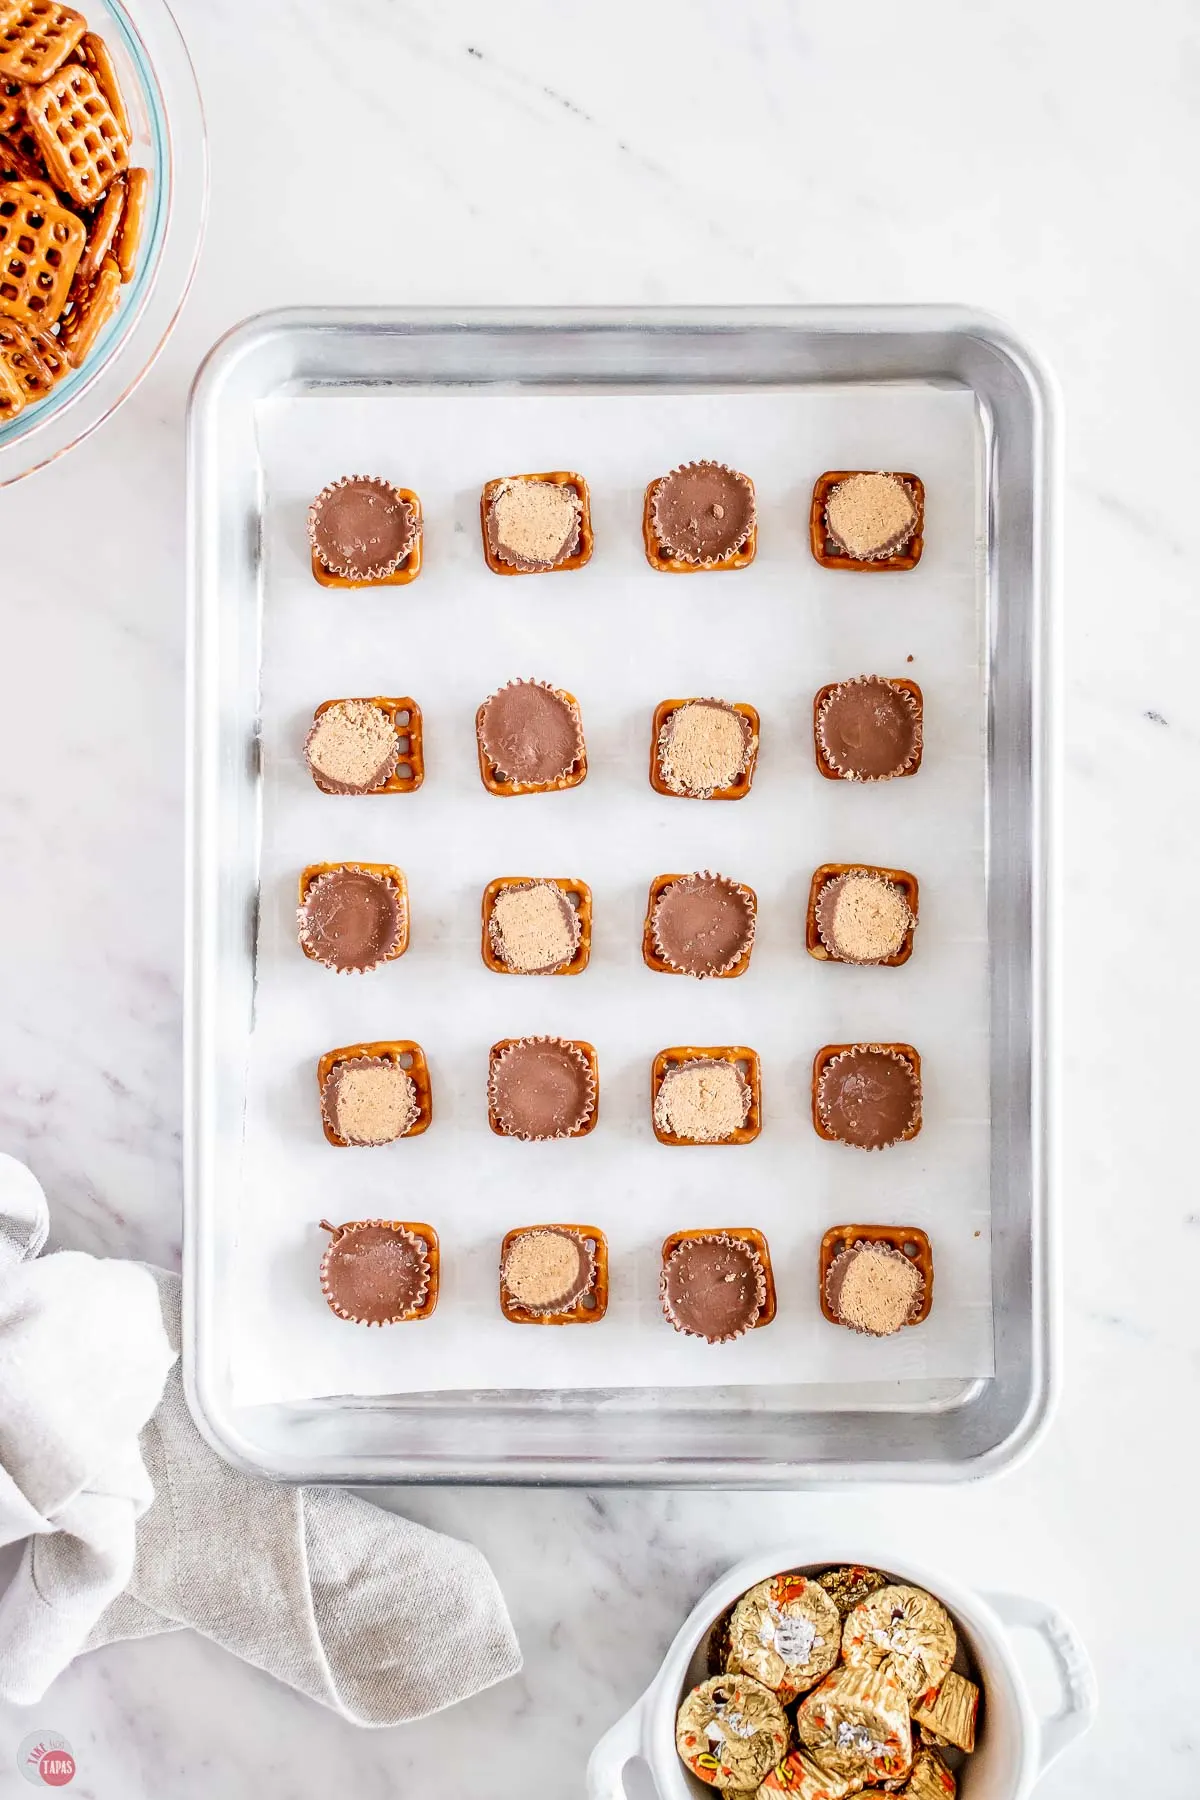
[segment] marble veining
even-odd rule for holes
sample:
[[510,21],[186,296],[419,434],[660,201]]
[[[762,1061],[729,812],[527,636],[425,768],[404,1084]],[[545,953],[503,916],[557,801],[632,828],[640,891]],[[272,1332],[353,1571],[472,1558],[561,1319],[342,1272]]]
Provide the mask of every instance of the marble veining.
[[1054,1432],[1028,1463],[998,1484],[956,1491],[775,1496],[418,1491],[387,1503],[480,1544],[496,1565],[526,1651],[525,1675],[450,1714],[402,1731],[359,1733],[188,1634],[109,1649],[76,1665],[33,1712],[0,1714],[0,1793],[16,1791],[15,1746],[35,1726],[63,1731],[74,1745],[85,1800],[362,1796],[572,1800],[593,1740],[642,1690],[691,1600],[727,1563],[791,1534],[883,1537],[981,1587],[1026,1588],[1073,1614],[1095,1657],[1104,1701],[1098,1728],[1046,1777],[1045,1800],[1092,1800],[1135,1778],[1157,1800],[1190,1800],[1200,1789],[1193,1629],[1175,1596],[1197,1582],[1191,1442],[1200,1342],[1194,1298],[1200,1261],[1191,1155],[1199,631],[1190,529],[1195,483],[1195,170],[1200,40],[1187,0],[1165,0],[1139,32],[1117,6],[888,7],[801,9],[794,0],[613,0],[603,10],[422,0],[176,0],[203,85],[213,151],[211,229],[192,299],[161,362],[113,422],[59,464],[3,494],[5,639],[0,790],[4,955],[0,1143],[31,1161],[49,1191],[55,1244],[173,1263],[178,1259],[182,896],[183,408],[194,365],[217,335],[248,312],[285,303],[964,300],[1004,315],[1041,348],[1064,385],[1067,426],[1062,825],[1065,1394]]

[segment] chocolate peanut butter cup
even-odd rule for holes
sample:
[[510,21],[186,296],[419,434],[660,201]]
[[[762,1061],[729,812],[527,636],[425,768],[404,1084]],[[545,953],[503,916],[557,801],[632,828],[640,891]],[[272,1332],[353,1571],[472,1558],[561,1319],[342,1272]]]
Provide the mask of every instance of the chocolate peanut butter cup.
[[597,1084],[592,1047],[555,1037],[532,1037],[507,1041],[493,1047],[489,1077],[489,1117],[497,1134],[531,1142],[584,1136],[594,1126],[597,1107]]
[[743,1138],[754,1098],[752,1087],[733,1057],[698,1057],[668,1065],[663,1072],[653,1100],[653,1121],[659,1138],[694,1144],[720,1144]]
[[483,492],[481,506],[485,548],[490,566],[516,573],[546,572],[580,564],[584,548],[590,549],[590,530],[587,525],[586,485],[580,477],[566,474],[553,476],[523,475],[489,481]]
[[872,1670],[885,1668],[891,1671],[910,1701],[938,1686],[952,1667],[957,1651],[957,1633],[952,1618],[939,1601],[923,1590],[903,1583],[880,1588],[851,1612],[844,1623],[841,1654],[847,1666]]
[[[715,461],[697,461],[680,466],[651,484],[646,497],[648,554],[656,566],[684,565],[713,568],[730,565],[739,552],[749,552],[757,521],[753,483],[743,474]],[[749,553],[738,560],[749,561]]]
[[421,1117],[420,1098],[412,1074],[390,1058],[359,1054],[334,1062],[321,1086],[322,1115],[337,1139],[350,1146],[378,1146],[397,1141],[410,1133]]
[[814,1579],[791,1572],[768,1578],[745,1592],[737,1604],[730,1625],[729,1668],[749,1674],[776,1693],[782,1704],[789,1704],[827,1675],[839,1659],[843,1622],[833,1599]]
[[839,1666],[802,1699],[796,1713],[796,1734],[803,1746],[829,1771],[849,1781],[848,1792],[906,1777],[912,1765],[912,1731],[906,1691],[890,1664]]
[[881,781],[916,772],[922,753],[922,699],[916,684],[863,675],[821,690],[815,712],[814,727],[818,764],[838,778],[853,781]]
[[814,1072],[814,1116],[820,1135],[866,1150],[881,1150],[916,1135],[921,1125],[921,1084],[919,1062],[912,1048],[867,1044],[824,1049],[818,1056]]
[[748,963],[755,936],[756,902],[753,891],[719,874],[706,871],[675,877],[660,877],[652,887],[648,929],[649,966],[699,978],[739,975]]
[[328,574],[355,583],[379,582],[395,574],[416,546],[421,528],[418,511],[402,492],[381,477],[347,476],[328,485],[313,501],[308,511],[308,535],[317,561]]
[[757,731],[746,711],[718,699],[695,699],[676,704],[663,721],[656,735],[655,756],[660,788],[680,797],[710,800],[716,793],[730,798],[749,791],[749,778],[743,784],[739,778],[751,774],[758,747]]
[[532,678],[511,681],[482,703],[476,720],[482,778],[493,792],[541,791],[578,784],[586,773],[585,745],[579,707],[568,693]]
[[390,713],[370,701],[349,699],[336,701],[319,712],[304,742],[304,758],[317,785],[326,793],[346,795],[372,793],[385,786],[398,767],[401,754],[399,737]]
[[660,1297],[664,1316],[676,1331],[703,1339],[711,1345],[733,1341],[757,1325],[767,1300],[767,1281],[762,1259],[750,1243],[724,1232],[684,1237],[665,1258],[660,1278]]
[[556,1226],[530,1228],[509,1237],[501,1266],[502,1295],[512,1306],[537,1318],[570,1312],[593,1288],[596,1275],[595,1253],[581,1234]]
[[825,881],[816,894],[812,917],[820,940],[831,960],[862,965],[876,965],[899,957],[917,921],[901,885],[870,868],[851,868]]
[[838,1323],[861,1334],[879,1337],[890,1336],[916,1321],[922,1314],[926,1285],[921,1269],[903,1252],[886,1243],[859,1240],[836,1256],[825,1277],[824,1292],[828,1307]]
[[332,868],[306,884],[297,915],[299,941],[308,956],[337,972],[369,972],[396,954],[406,935],[405,898],[393,879],[362,867],[346,865]]
[[580,915],[560,886],[552,882],[535,880],[503,886],[494,896],[487,919],[488,938],[495,958],[514,974],[549,974],[569,967],[579,947],[582,929]]
[[777,1696],[749,1675],[723,1673],[702,1682],[684,1697],[676,1718],[676,1748],[681,1761],[693,1775],[716,1790],[751,1794],[784,1757],[790,1737],[789,1721]]
[[329,1307],[341,1318],[352,1322],[379,1326],[426,1316],[431,1310],[433,1272],[428,1237],[437,1242],[428,1226],[421,1235],[399,1221],[376,1220],[354,1221],[337,1226],[322,1220],[322,1228],[332,1234],[320,1266],[320,1285]]
[[845,556],[865,562],[886,559],[907,547],[921,525],[921,510],[915,493],[901,477],[887,472],[858,472],[849,475],[832,488],[825,501],[825,523],[829,537]]

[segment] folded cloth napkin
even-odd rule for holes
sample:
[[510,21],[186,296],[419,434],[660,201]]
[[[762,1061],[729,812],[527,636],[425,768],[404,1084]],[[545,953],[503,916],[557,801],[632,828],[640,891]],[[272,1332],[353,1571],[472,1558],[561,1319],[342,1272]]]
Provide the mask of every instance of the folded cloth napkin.
[[475,1548],[410,1523],[341,1490],[282,1487],[235,1471],[210,1449],[191,1420],[179,1376],[179,1277],[141,1265],[66,1252],[40,1257],[49,1230],[44,1195],[28,1168],[0,1154],[0,1546],[27,1540],[18,1571],[0,1601],[0,1698],[32,1704],[82,1649],[188,1626],[360,1725],[391,1725],[425,1716],[517,1673],[522,1663],[513,1631],[491,1569]]

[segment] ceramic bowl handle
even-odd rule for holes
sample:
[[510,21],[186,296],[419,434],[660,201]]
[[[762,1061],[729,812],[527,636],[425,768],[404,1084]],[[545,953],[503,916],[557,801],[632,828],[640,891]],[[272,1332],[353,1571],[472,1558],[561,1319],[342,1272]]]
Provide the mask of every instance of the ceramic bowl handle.
[[1074,1627],[1060,1612],[1040,1601],[1006,1593],[994,1593],[984,1596],[1008,1629],[1026,1628],[1041,1637],[1052,1655],[1062,1688],[1063,1700],[1057,1712],[1040,1717],[1039,1777],[1075,1739],[1090,1728],[1098,1707],[1097,1685],[1091,1661]]
[[587,1800],[625,1800],[626,1791],[622,1779],[623,1772],[628,1763],[640,1754],[642,1739],[642,1703],[639,1702],[605,1734],[592,1752],[587,1769]]

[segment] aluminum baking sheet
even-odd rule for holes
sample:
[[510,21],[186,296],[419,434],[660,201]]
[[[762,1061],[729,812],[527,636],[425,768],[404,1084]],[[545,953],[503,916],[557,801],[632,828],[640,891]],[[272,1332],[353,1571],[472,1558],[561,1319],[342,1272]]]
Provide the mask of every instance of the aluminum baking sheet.
[[[1004,1372],[991,1314],[1008,1242],[993,1267],[989,1219],[1006,1211],[1013,1172],[995,1156],[1016,1073],[1033,1073],[1033,916],[1005,915],[1031,982],[1021,1066],[1007,1064],[997,1120],[997,1046],[1015,1021],[996,979],[996,612],[996,416],[968,381],[854,379],[855,370],[796,368],[821,342],[794,314],[716,323],[585,321],[266,322],[217,353],[196,416],[197,630],[227,669],[197,695],[198,800],[211,787],[219,849],[196,862],[242,927],[235,956],[202,949],[195,994],[228,998],[221,1068],[231,1103],[199,1156],[220,1161],[219,1226],[210,1201],[202,1251],[221,1255],[220,1309],[221,1419],[196,1399],[227,1448],[234,1414],[251,1434],[241,1457],[282,1474],[313,1433],[330,1441],[303,1471],[332,1478],[486,1476],[638,1479],[619,1419],[639,1433],[658,1415],[683,1433],[652,1478],[771,1479],[807,1420],[890,1435],[897,1412],[945,1432],[994,1396]],[[423,495],[426,569],[412,589],[333,597],[313,585],[304,554],[303,506],[325,480],[351,469],[387,470]],[[443,1299],[429,1325],[373,1334],[335,1321],[315,1289],[319,1216],[428,1217],[443,1238]],[[934,1240],[938,1298],[929,1324],[882,1345],[831,1330],[816,1312],[815,1247],[827,1225],[866,1217],[924,1225]],[[668,1332],[657,1310],[657,1246],[669,1228],[753,1222],[770,1240],[781,1302],[775,1324],[717,1352]],[[727,577],[658,577],[640,554],[643,483],[688,454],[719,454],[755,475],[763,525],[754,569]],[[411,881],[414,943],[404,960],[366,980],[337,979],[299,956],[291,920],[298,867],[340,855],[401,862]],[[926,558],[904,578],[832,576],[810,561],[804,526],[812,478],[825,466],[916,466],[930,493]],[[585,787],[561,797],[496,801],[478,783],[471,724],[480,698],[516,673],[538,673],[580,696],[592,763]],[[911,1040],[926,1059],[926,1127],[915,1143],[869,1158],[817,1140],[808,1118],[809,1067],[818,1044],[853,1038]],[[823,782],[810,761],[810,695],[824,681],[867,670],[914,676],[926,688],[926,763],[917,779],[865,790]],[[298,748],[319,699],[377,691],[414,693],[425,713],[429,772],[423,791],[406,799],[330,801],[308,781]],[[312,1066],[333,1045],[396,1034],[418,1038],[431,1058],[436,1126],[423,1138],[376,1152],[333,1151],[320,1134]],[[640,922],[653,873],[717,866],[759,889],[761,933],[747,977],[700,985],[651,975],[640,962]],[[601,1124],[581,1142],[531,1147],[494,1139],[483,1106],[487,1046],[498,1037],[539,1030],[590,1038],[601,1056]],[[479,556],[477,491],[490,474],[550,466],[581,468],[591,483],[597,553],[580,574],[500,583]],[[584,1217],[608,1232],[614,1282],[609,1318],[595,1328],[550,1334],[507,1326],[496,1309],[496,1245],[509,1225]],[[900,971],[815,965],[802,950],[803,907],[813,866],[851,858],[913,867],[923,882],[917,954]],[[764,1057],[764,1133],[738,1150],[664,1150],[648,1126],[648,1062],[667,1043],[751,1042]],[[597,924],[592,968],[578,981],[492,977],[478,958],[478,894],[501,873],[574,873],[593,885]],[[663,696],[714,692],[756,703],[764,720],[755,791],[737,807],[688,804],[654,796],[645,779],[651,713]],[[245,485],[237,581],[244,612],[217,635],[208,579],[238,472]],[[507,1421],[508,1453],[465,1454],[454,1420]],[[747,1457],[735,1475],[712,1452],[712,1419]],[[737,374],[726,366],[773,337],[778,363]],[[265,1457],[252,1441],[293,1412],[293,1430]],[[1033,857],[1033,784],[1021,831]],[[1036,1195],[1028,1184],[1024,1210],[1031,1253]]]

